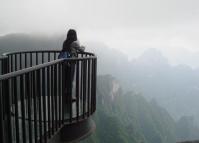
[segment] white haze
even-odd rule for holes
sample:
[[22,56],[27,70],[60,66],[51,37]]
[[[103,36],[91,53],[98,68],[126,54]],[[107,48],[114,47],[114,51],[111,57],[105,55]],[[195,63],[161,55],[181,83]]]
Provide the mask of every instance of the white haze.
[[173,64],[187,64],[193,67],[199,67],[199,27],[198,29],[199,21],[199,0],[0,0],[0,35],[11,33],[36,33],[52,35],[54,34],[65,33],[70,28],[75,28],[78,32],[79,38],[82,42],[89,41],[99,41],[104,43],[110,47],[119,49],[128,55],[129,59],[139,56],[142,52],[148,48],[156,48],[163,52],[163,53],[169,60]]

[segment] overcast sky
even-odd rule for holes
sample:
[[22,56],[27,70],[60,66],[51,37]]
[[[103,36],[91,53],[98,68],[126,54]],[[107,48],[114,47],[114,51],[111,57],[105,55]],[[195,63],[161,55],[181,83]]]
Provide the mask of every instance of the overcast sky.
[[157,48],[162,51],[164,55],[168,57],[170,61],[174,64],[176,63],[187,64],[194,66],[199,66],[199,39],[198,41],[199,33],[199,0],[0,0],[0,35],[16,32],[54,34],[66,32],[69,28],[73,28],[77,29],[79,35],[79,39],[83,41],[89,41],[94,40],[103,42],[112,48],[116,48],[128,54],[129,58],[137,56],[143,52],[146,48]]

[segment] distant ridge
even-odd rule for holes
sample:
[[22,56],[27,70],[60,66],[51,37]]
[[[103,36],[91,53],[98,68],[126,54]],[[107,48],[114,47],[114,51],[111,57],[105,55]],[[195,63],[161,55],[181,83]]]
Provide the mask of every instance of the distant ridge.
[[185,141],[183,142],[176,142],[179,143],[199,143],[199,141]]

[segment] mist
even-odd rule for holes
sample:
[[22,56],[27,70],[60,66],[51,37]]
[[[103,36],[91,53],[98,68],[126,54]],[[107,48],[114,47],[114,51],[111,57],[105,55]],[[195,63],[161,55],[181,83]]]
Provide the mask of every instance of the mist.
[[199,37],[199,30],[198,26],[199,22],[199,13],[198,6],[199,2],[196,0],[174,0],[162,1],[154,0],[150,1],[144,0],[139,1],[131,0],[108,0],[110,1],[102,0],[99,1],[95,0],[90,0],[80,1],[76,0],[70,1],[61,0],[57,1],[53,0],[41,0],[43,1],[35,0],[1,0],[0,11],[0,35],[3,35],[11,33],[24,33],[52,35],[61,34],[66,34],[66,32],[69,28],[73,28],[78,31],[79,39],[82,41],[99,41],[108,45],[109,47],[118,49],[124,53],[126,53],[129,59],[140,56],[147,48],[156,48],[162,51],[164,55],[168,58],[171,64],[187,64],[195,68],[199,67],[197,60],[198,60],[199,44],[197,37]]
[[[126,132],[133,130],[133,135],[137,135],[135,130],[150,120],[149,127],[150,132],[155,132],[155,139],[148,138],[148,129],[139,128],[139,135],[137,139],[140,141],[147,141],[151,143],[174,141],[195,140],[199,139],[199,112],[198,108],[199,92],[199,27],[199,17],[198,0],[149,0],[86,0],[82,1],[78,0],[10,0],[0,0],[0,53],[34,49],[61,49],[67,32],[71,28],[76,29],[78,37],[82,45],[86,45],[86,50],[93,52],[98,56],[98,73],[99,77],[98,98],[98,107],[104,108],[97,112],[96,118],[103,119],[105,111],[108,117],[116,118],[115,122],[119,127],[113,130],[119,130],[123,131],[122,137],[132,141],[132,135],[128,136]],[[99,128],[96,133],[87,143],[97,143],[96,138],[100,132]],[[117,119],[123,121],[118,115],[123,115],[129,119],[122,125]],[[132,117],[120,112],[125,109],[131,110]],[[131,108],[125,104],[130,102],[124,97],[129,97],[134,104]],[[116,106],[118,111],[113,111]],[[101,126],[99,119],[97,124]],[[142,120],[136,120],[141,118],[146,117]],[[109,84],[104,86],[103,82]],[[137,101],[142,105],[136,104]],[[114,89],[116,84],[117,90]],[[170,136],[171,140],[167,140]],[[140,111],[145,111],[140,114]]]

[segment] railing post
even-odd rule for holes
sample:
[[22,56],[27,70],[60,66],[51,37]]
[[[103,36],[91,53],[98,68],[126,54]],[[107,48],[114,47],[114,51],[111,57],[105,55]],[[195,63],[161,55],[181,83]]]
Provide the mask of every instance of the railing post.
[[2,61],[2,74],[4,74],[8,73],[9,69],[7,68],[9,68],[8,63],[8,57],[6,56]]
[[62,81],[63,79],[62,86],[63,84],[62,89],[63,98],[62,96],[63,99],[62,104],[63,108],[62,106],[62,112],[64,120],[69,118],[70,121],[72,121],[72,76],[74,75],[70,74],[73,72],[71,71],[73,67],[72,66],[71,62],[65,61],[64,61],[62,65],[63,65],[62,72],[63,77]]
[[64,118],[65,114],[65,103],[66,99],[65,96],[66,98],[65,93],[66,81],[64,79],[66,78],[65,71],[65,67],[63,62],[62,65],[62,125],[64,122],[65,116]]
[[[2,99],[3,103],[2,107],[4,108],[3,111],[3,120],[4,124],[3,125],[5,126],[3,126],[5,134],[4,133],[5,137],[4,135],[5,142],[11,143],[12,141],[12,134],[11,117],[11,110],[10,97],[9,80],[6,80],[2,81]],[[2,61],[2,74],[5,74],[9,72],[9,67],[8,62],[9,64],[8,57],[5,57]]]
[[[4,100],[3,98],[5,104],[4,107],[5,108],[4,111],[4,124],[5,122],[4,126],[5,124],[4,128],[5,132],[6,140],[7,143],[12,143],[12,127],[11,123],[12,125],[11,120],[11,101],[10,101],[11,99],[10,94],[11,96],[10,91],[10,86],[8,85],[12,85],[9,82],[9,80],[4,80],[3,83],[3,96]],[[11,80],[10,81],[11,83]]]
[[3,88],[2,85],[2,81],[0,81],[0,142],[4,143],[4,137],[5,139],[4,134],[4,123],[3,120],[4,122],[3,117],[4,119],[3,114],[3,103],[2,92]]
[[97,59],[96,57],[95,62],[94,67],[95,65],[94,70],[94,78],[95,76],[94,80],[94,84],[95,82],[94,87],[94,112],[96,109],[96,95],[97,81]]

